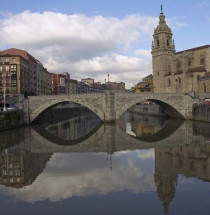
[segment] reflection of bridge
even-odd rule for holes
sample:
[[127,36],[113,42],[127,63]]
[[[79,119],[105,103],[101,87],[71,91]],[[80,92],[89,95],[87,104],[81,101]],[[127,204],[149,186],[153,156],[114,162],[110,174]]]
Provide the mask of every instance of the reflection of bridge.
[[20,143],[26,143],[27,149],[28,152],[41,153],[66,152],[102,152],[113,153],[117,151],[123,151],[130,150],[154,148],[173,147],[186,145],[193,144],[205,143],[205,139],[210,139],[209,128],[210,130],[210,124],[206,123],[202,123],[187,121],[173,120],[167,124],[160,130],[149,138],[150,137],[145,137],[137,138],[130,136],[122,130],[115,124],[104,124],[95,131],[78,141],[73,141],[73,142],[56,138],[53,138],[54,136],[40,127],[26,127],[9,131],[1,132],[0,134],[1,144],[1,148],[7,148]]
[[108,91],[106,93],[88,94],[71,94],[61,95],[53,96],[55,95],[41,96],[37,96],[29,97],[24,103],[24,111],[26,116],[28,116],[28,123],[32,123],[42,112],[54,105],[64,102],[72,102],[80,104],[88,108],[98,115],[104,122],[116,121],[120,115],[132,106],[143,101],[148,100],[153,102],[163,107],[170,116],[178,118],[192,119],[192,108],[195,103],[199,104],[202,97],[210,97],[210,94],[203,95],[199,97],[193,98],[188,95],[184,94],[176,94],[154,93],[143,94],[125,93],[116,93]]
[[[49,139],[47,135],[39,130],[29,127],[30,131],[30,151],[34,153],[41,153],[64,152],[104,152],[113,153],[117,151],[121,151],[141,149],[155,148],[170,147],[179,146],[195,142],[198,142],[198,136],[193,136],[192,122],[188,122],[186,121],[182,124],[178,121],[170,124],[172,125],[168,127],[163,130],[168,131],[162,136],[161,131],[154,135],[150,142],[148,138],[142,139],[140,140],[131,136],[130,136],[120,129],[117,125],[113,124],[105,124],[100,127],[97,131],[86,139],[79,143],[72,145],[70,141],[68,146],[67,141],[54,139],[54,142],[52,142],[52,138]],[[202,136],[199,136],[199,142],[203,140]],[[160,135],[163,137],[161,139]]]
[[[104,124],[93,134],[75,145],[67,145],[68,141],[64,142],[55,139],[54,142],[48,138],[50,134],[46,135],[41,128],[33,127],[27,127],[0,133],[1,144],[2,148],[7,148],[7,150],[1,150],[1,159],[0,166],[3,170],[7,160],[9,157],[15,163],[19,154],[19,159],[24,161],[20,167],[20,171],[24,173],[21,178],[21,181],[15,184],[14,183],[17,177],[4,175],[0,176],[0,184],[5,184],[14,187],[21,187],[32,183],[37,176],[42,171],[53,152],[104,152],[113,153],[116,151],[120,151],[140,149],[155,148],[154,152],[155,162],[155,171],[154,178],[157,189],[158,196],[163,203],[165,213],[168,213],[170,202],[174,199],[177,183],[178,175],[183,174],[187,177],[195,177],[206,181],[210,181],[210,145],[205,139],[210,139],[209,128],[210,130],[210,124],[187,121],[179,121],[173,120],[154,135],[153,134],[151,140],[147,137],[139,139],[130,136],[123,131],[115,124]],[[98,185],[98,190],[107,178]],[[117,178],[108,178],[112,182]],[[126,170],[123,165],[123,171],[127,172],[128,168]],[[19,145],[11,147],[12,144],[19,144]],[[113,191],[111,186],[108,191]],[[92,177],[96,177],[95,174],[91,174]],[[139,182],[143,178],[137,178]],[[136,172],[136,168],[132,171]],[[10,181],[15,177],[14,181]],[[127,188],[125,184],[123,188]],[[6,143],[11,145],[6,146]],[[16,169],[16,174],[18,169]]]

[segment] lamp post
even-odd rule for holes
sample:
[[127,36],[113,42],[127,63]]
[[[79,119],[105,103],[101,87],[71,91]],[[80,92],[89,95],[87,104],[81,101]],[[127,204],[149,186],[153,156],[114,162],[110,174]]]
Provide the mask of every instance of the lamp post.
[[5,102],[6,98],[6,95],[5,90],[6,92],[6,87],[4,83],[4,105],[3,110],[5,113],[6,109],[6,100]]

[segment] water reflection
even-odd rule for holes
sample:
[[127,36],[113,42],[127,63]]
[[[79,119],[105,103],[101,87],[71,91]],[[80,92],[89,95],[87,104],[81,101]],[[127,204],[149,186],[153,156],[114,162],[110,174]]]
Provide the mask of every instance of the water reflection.
[[[187,186],[187,192],[193,192],[198,181],[194,182],[187,179],[194,178],[199,180],[199,187],[205,186],[205,191],[210,191],[210,185],[201,181],[210,182],[210,146],[209,135],[210,124],[197,122],[186,121],[177,123],[157,118],[152,119],[133,115],[126,115],[118,121],[119,126],[114,124],[106,124],[99,127],[97,121],[93,116],[93,122],[89,124],[90,131],[97,130],[90,135],[82,131],[73,136],[82,124],[82,120],[75,119],[45,126],[46,132],[50,135],[43,135],[43,128],[29,127],[0,133],[1,143],[0,166],[0,183],[7,186],[0,186],[1,193],[0,197],[7,199],[13,198],[21,202],[44,202],[48,199],[54,203],[66,200],[66,204],[71,205],[71,211],[74,206],[70,203],[76,197],[85,197],[87,202],[92,200],[93,196],[97,196],[98,204],[95,209],[95,214],[98,214],[97,208],[100,204],[100,198],[104,199],[103,204],[110,204],[110,198],[118,193],[118,197],[127,199],[126,203],[118,208],[118,213],[122,214],[126,207],[133,214],[139,214],[139,201],[146,203],[142,208],[142,214],[160,214],[162,210],[166,213],[178,211],[173,207],[171,202],[175,202],[179,206],[175,200]],[[192,197],[185,201],[192,201],[191,209],[194,208],[194,214],[198,214],[196,207],[201,200],[199,196],[193,201]],[[126,134],[126,123],[130,123],[131,130],[137,138]],[[47,138],[57,134],[57,142],[53,142]],[[76,144],[67,144],[74,140],[73,137],[82,140]],[[78,126],[74,126],[75,130],[71,130],[71,122],[78,122]],[[145,195],[149,195],[148,202],[145,202]],[[185,181],[183,185],[181,176],[185,176]],[[113,200],[118,205],[119,198]],[[145,207],[152,204],[154,208]],[[113,211],[108,214],[118,214]],[[58,143],[66,140],[65,144]],[[208,210],[208,201],[205,206]],[[131,197],[134,201],[128,201]],[[147,129],[144,129],[144,122]],[[0,207],[4,207],[2,202]]]
[[46,139],[53,143],[55,143],[61,145],[73,145],[81,142],[85,140],[91,136],[99,129],[102,124],[102,120],[93,113],[89,111],[86,111],[82,116],[72,117],[69,119],[64,120],[64,121],[47,124],[33,126],[33,129]]
[[0,158],[0,173],[1,171],[0,183],[10,187],[17,188],[21,188],[27,185],[31,185],[35,179],[43,170],[47,162],[51,156],[52,155],[51,153],[39,154],[32,154],[26,150],[24,144],[20,144],[13,147],[1,151]]

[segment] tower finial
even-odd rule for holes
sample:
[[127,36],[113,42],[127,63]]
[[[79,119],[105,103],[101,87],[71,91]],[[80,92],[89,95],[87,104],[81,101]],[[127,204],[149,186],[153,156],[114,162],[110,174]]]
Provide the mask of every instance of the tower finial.
[[161,14],[163,11],[163,5],[161,3]]

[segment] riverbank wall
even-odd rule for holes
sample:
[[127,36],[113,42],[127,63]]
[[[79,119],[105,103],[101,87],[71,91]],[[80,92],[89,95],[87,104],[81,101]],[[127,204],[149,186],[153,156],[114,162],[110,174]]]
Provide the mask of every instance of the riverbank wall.
[[25,125],[23,118],[23,112],[21,111],[9,111],[7,112],[0,112],[0,131],[7,130],[23,126]]
[[155,104],[137,104],[133,106],[128,110],[133,113],[146,115],[155,116],[167,116],[167,115],[161,107]]
[[194,105],[193,108],[193,120],[201,121],[206,122],[210,122],[210,105],[206,105],[204,104],[202,105]]

